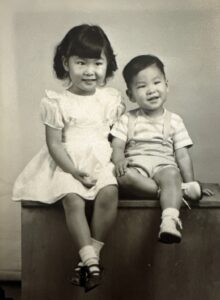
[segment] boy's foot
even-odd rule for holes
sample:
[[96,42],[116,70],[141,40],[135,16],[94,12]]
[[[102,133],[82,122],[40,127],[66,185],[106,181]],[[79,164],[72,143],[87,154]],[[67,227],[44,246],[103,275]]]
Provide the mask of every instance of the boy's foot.
[[182,182],[183,197],[184,199],[189,200],[197,201],[201,200],[202,196],[202,189],[199,183],[200,182],[194,181],[193,182],[183,183]]
[[76,286],[84,287],[85,286],[86,278],[86,267],[81,263],[80,263],[74,268],[74,272],[73,276],[70,281],[71,283],[72,284]]
[[[85,288],[85,292],[88,292],[95,288],[101,284],[103,269],[99,264],[92,264],[94,265],[86,266],[86,272],[87,276],[86,277]],[[95,270],[93,270],[93,267],[95,267]]]
[[175,243],[179,243],[181,240],[181,234],[179,230],[182,229],[182,225],[180,220],[181,219],[170,216],[167,216],[162,219],[162,222],[160,226],[160,229],[158,238],[160,242],[168,244]]

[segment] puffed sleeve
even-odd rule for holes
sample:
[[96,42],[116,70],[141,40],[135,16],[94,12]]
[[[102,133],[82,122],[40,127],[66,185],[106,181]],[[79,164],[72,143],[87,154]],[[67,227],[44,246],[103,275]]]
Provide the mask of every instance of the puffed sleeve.
[[116,137],[126,142],[128,138],[128,116],[127,114],[123,114],[116,122],[113,126],[113,127],[110,132],[110,134],[114,137]]
[[49,97],[44,97],[41,101],[40,108],[40,112],[42,121],[44,124],[56,129],[62,129],[64,126],[64,124],[61,111],[60,110],[57,100],[48,98]]
[[106,110],[106,118],[109,125],[112,126],[118,119],[119,121],[120,116],[125,112],[126,108],[122,97],[120,92],[115,89],[110,89],[109,92],[110,97],[109,98],[108,104]]

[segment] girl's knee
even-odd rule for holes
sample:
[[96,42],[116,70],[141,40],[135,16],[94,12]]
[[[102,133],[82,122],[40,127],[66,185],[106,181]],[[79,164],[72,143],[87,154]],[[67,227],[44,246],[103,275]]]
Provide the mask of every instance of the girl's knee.
[[113,187],[108,186],[110,187],[103,189],[102,194],[97,197],[95,201],[96,203],[96,207],[100,208],[98,209],[103,209],[104,211],[114,209],[117,207],[118,203],[118,190],[116,186],[111,186]]
[[69,212],[67,213],[76,212],[80,210],[84,210],[85,208],[85,201],[83,199],[76,195],[72,194],[69,194],[65,196],[63,200],[63,204],[65,211]]

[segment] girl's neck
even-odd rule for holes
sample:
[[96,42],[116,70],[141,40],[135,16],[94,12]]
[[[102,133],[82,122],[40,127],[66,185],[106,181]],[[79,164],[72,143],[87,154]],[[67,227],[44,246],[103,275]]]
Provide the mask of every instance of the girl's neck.
[[90,96],[95,94],[96,93],[96,89],[95,89],[92,91],[87,91],[79,89],[78,90],[75,86],[71,85],[67,90],[69,92],[73,94],[75,94],[81,96]]

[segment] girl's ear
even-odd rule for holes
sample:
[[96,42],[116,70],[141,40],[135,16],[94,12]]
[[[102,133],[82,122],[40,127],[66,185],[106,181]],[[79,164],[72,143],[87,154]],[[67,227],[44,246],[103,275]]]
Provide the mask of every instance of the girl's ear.
[[133,99],[132,94],[132,93],[130,89],[128,89],[127,88],[126,93],[128,97],[131,102],[137,102]]
[[66,57],[62,57],[63,66],[66,72],[69,72],[69,68],[68,61]]
[[168,93],[169,91],[169,89],[168,80],[166,80],[166,85]]

